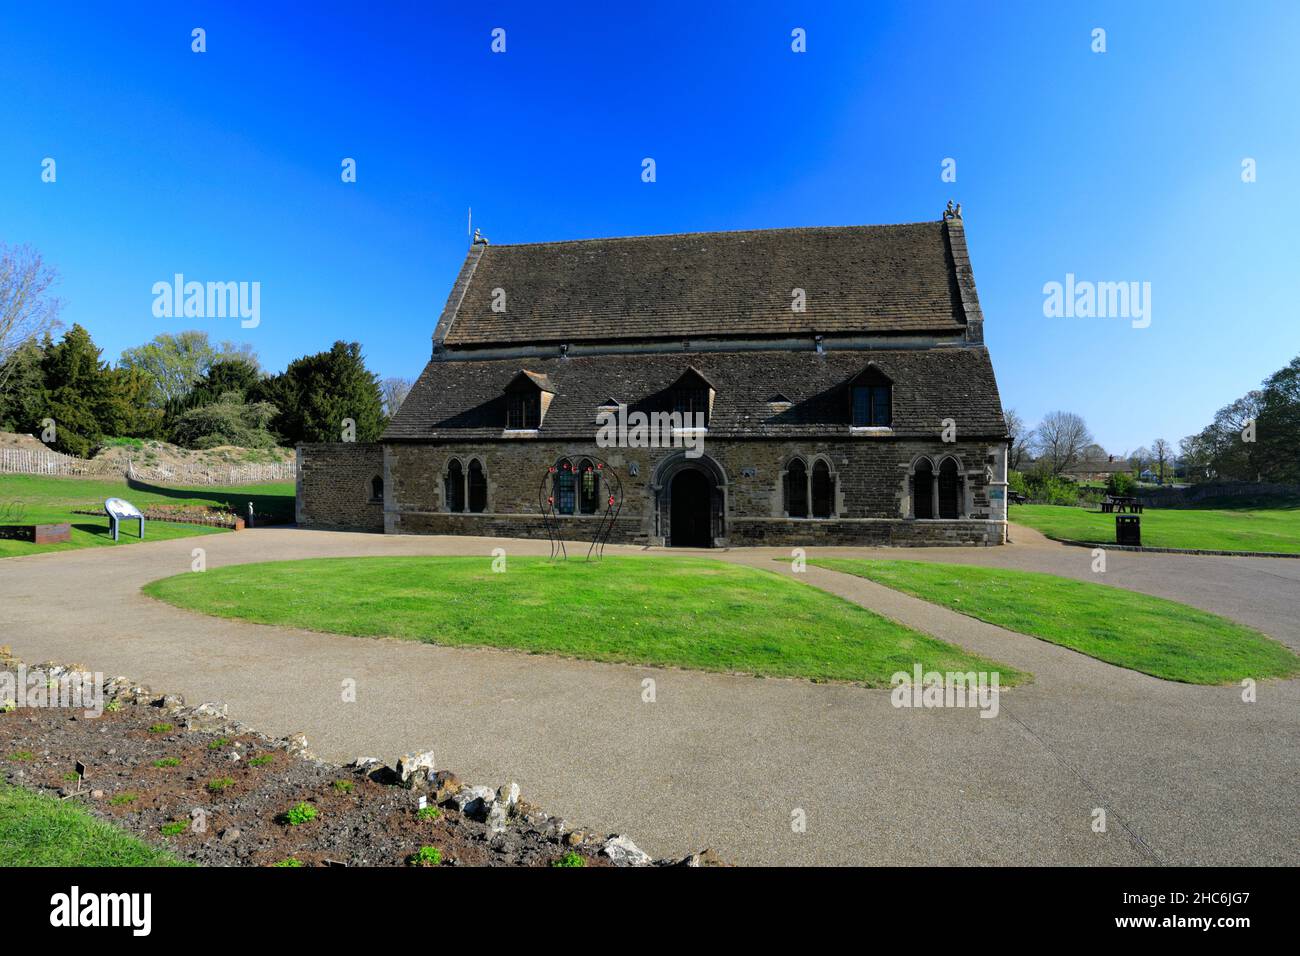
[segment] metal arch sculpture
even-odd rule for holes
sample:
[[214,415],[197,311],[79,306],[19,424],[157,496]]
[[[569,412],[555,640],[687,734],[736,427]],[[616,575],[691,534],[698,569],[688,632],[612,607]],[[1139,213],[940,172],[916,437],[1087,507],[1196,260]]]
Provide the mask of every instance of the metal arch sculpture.
[[[587,561],[602,559],[605,546],[621,511],[624,497],[621,480],[615,471],[602,460],[586,454],[578,456],[592,463],[587,470],[594,471],[605,480],[605,510],[599,517],[598,523],[587,552]],[[573,472],[575,484],[575,499],[578,494],[578,482],[582,480],[578,470],[566,457],[559,465],[550,465],[540,481],[538,493],[539,506],[550,545],[550,560],[567,560],[567,551],[561,529],[554,491],[554,482],[559,470],[569,470]]]

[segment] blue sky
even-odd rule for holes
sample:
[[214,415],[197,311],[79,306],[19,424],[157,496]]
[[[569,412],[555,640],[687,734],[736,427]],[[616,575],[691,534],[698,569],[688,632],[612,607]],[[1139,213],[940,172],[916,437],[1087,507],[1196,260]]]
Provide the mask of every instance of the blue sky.
[[[110,358],[160,332],[202,327],[216,339],[250,341],[271,370],[340,339],[360,341],[379,374],[415,377],[426,362],[432,328],[466,249],[466,207],[493,242],[516,242],[687,231],[936,220],[949,196],[961,201],[1002,399],[1032,422],[1056,407],[1081,412],[1102,444],[1117,452],[1198,431],[1214,412],[1300,352],[1296,288],[1300,5],[1291,3],[673,4],[449,4],[122,3],[3,6],[0,26],[0,242],[34,244],[60,272],[65,321],[85,324]],[[261,326],[243,331],[235,319],[155,319],[151,286],[180,272],[190,279],[261,282]],[[1125,319],[1045,318],[1043,284],[1078,279],[1151,282],[1151,327],[1138,329]],[[340,181],[342,158],[356,158],[357,183]],[[506,29],[506,54],[490,52],[492,28]],[[642,158],[657,160],[657,183],[641,182]],[[192,28],[206,29],[207,53],[191,52]],[[807,53],[790,51],[793,28],[807,30]],[[957,160],[957,183],[940,181],[942,160]],[[57,182],[41,182],[43,158],[56,159]],[[1257,182],[1241,182],[1244,158],[1256,160]],[[1095,27],[1106,30],[1106,53],[1091,51]]]

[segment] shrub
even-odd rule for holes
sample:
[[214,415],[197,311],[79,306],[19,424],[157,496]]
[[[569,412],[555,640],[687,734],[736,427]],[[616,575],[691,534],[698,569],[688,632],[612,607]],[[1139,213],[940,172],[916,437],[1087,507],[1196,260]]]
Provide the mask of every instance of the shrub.
[[174,836],[184,832],[188,827],[188,821],[172,821],[162,825],[160,829],[164,836]]
[[1137,482],[1131,473],[1125,472],[1118,472],[1110,475],[1106,483],[1106,489],[1109,494],[1119,496],[1131,496],[1136,492]]
[[133,792],[125,792],[116,795],[110,799],[110,804],[114,806],[120,806],[129,804],[134,802],[138,799],[138,795]]
[[26,762],[34,760],[35,756],[33,752],[22,750],[9,755],[8,759],[13,762]]
[[218,750],[230,743],[230,739],[226,737],[221,737],[209,743],[207,748],[210,750]]
[[271,865],[275,867],[290,868],[294,868],[303,867],[304,865],[301,861],[294,858],[287,858]]
[[1038,473],[1025,476],[1026,495],[1032,502],[1055,505],[1078,505],[1079,491],[1074,483],[1054,475]]
[[274,756],[270,754],[265,754],[252,758],[248,761],[248,765],[252,767],[259,767],[273,762]]
[[172,724],[168,723],[157,723],[149,726],[149,732],[155,734],[162,734],[169,733],[174,729]]
[[155,760],[152,765],[156,768],[164,768],[177,766],[181,763],[180,758],[170,757]]
[[585,859],[575,851],[570,850],[561,857],[550,862],[550,866],[555,867],[586,867]]
[[213,779],[208,782],[207,787],[210,792],[218,793],[234,784],[234,779],[228,776]]
[[436,866],[441,864],[442,860],[442,856],[441,852],[438,848],[430,846],[422,846],[417,852],[408,858],[408,864],[415,866]]
[[291,826],[297,826],[315,819],[318,814],[317,808],[306,802],[300,802],[282,815],[282,821]]
[[422,821],[430,821],[438,819],[441,815],[441,811],[436,806],[425,806],[417,811],[417,818]]
[[1008,491],[1028,496],[1027,485],[1025,475],[1021,472],[1012,470],[1008,472]]
[[339,779],[333,782],[333,786],[336,791],[344,794],[351,793],[354,788],[354,784],[352,781]]

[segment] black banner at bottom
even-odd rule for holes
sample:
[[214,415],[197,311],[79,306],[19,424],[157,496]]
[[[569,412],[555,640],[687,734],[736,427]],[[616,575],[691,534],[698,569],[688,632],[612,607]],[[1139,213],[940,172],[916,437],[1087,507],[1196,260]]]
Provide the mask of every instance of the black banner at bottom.
[[249,932],[290,931],[296,943],[339,941],[340,924],[386,933],[427,920],[427,929],[446,932],[461,924],[474,933],[509,931],[499,921],[509,911],[525,927],[535,917],[539,932],[574,919],[588,926],[625,915],[658,934],[679,922],[698,933],[701,919],[735,930],[737,920],[807,932],[810,919],[820,931],[836,924],[909,927],[910,935],[930,929],[947,935],[960,926],[1003,935],[1019,923],[1057,927],[1064,938],[1153,934],[1198,935],[1227,941],[1238,933],[1289,927],[1294,871],[1282,869],[1200,868],[1118,869],[937,868],[933,869],[798,869],[717,868],[710,871],[638,869],[573,871],[440,868],[431,870],[353,869],[41,869],[0,871],[6,913],[22,926],[25,943],[40,937],[112,938],[127,945],[194,941],[205,925]]

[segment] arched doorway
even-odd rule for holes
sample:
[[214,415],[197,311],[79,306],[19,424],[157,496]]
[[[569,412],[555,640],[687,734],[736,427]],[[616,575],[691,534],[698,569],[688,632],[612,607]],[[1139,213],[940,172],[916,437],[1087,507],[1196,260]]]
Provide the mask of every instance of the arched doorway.
[[675,547],[696,547],[703,548],[712,546],[712,483],[703,471],[691,468],[679,471],[671,480],[670,495],[670,544]]

